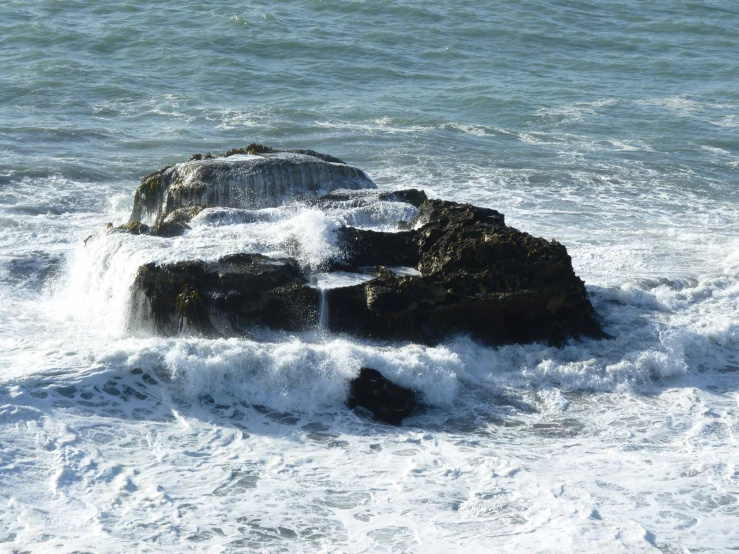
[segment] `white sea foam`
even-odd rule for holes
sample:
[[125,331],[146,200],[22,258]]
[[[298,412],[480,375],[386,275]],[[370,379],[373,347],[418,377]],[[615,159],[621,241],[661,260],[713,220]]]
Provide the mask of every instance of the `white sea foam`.
[[596,107],[606,106],[609,103],[600,103],[597,105],[593,103],[574,103],[560,106],[545,108],[541,108],[537,111],[537,115],[544,118],[553,119],[568,123],[579,121],[585,117],[597,116],[598,114]]
[[650,151],[653,149],[641,141],[630,141],[608,140],[617,150],[624,151],[638,151],[643,150]]
[[[659,196],[621,211],[618,199],[634,194],[629,182],[658,178],[651,170],[618,170],[611,179],[582,174],[561,185],[555,198],[538,184],[536,172],[499,171],[476,176],[478,191],[496,186],[495,204],[513,225],[568,243],[577,270],[591,285],[589,293],[612,339],[573,341],[561,349],[542,344],[487,347],[461,336],[435,346],[373,343],[316,331],[296,334],[263,331],[258,340],[131,336],[124,326],[130,285],[140,263],[194,258],[213,259],[237,251],[289,252],[316,267],[334,247],[332,230],[349,221],[384,230],[414,214],[389,203],[374,211],[337,204],[325,212],[293,206],[253,211],[205,210],[182,238],[162,239],[102,231],[75,250],[58,285],[44,294],[12,295],[3,287],[3,308],[23,315],[12,320],[28,338],[7,334],[1,344],[6,369],[0,379],[0,419],[4,434],[2,482],[6,509],[0,513],[1,538],[11,548],[124,550],[131,541],[152,542],[158,551],[180,552],[184,542],[221,550],[342,549],[429,551],[428,542],[481,551],[513,548],[534,553],[553,541],[624,552],[654,550],[654,544],[701,546],[707,533],[725,537],[719,545],[732,544],[738,469],[733,461],[739,333],[735,317],[739,291],[739,244],[730,231],[737,214],[715,202],[708,218],[697,196]],[[344,408],[348,385],[361,367],[374,367],[396,383],[413,388],[424,406],[398,429],[384,427]],[[589,223],[583,213],[600,213],[612,223],[607,231]],[[583,184],[599,189],[599,198],[574,200]],[[110,208],[122,218],[128,209],[119,197]],[[667,219],[667,213],[682,213],[680,221]],[[663,220],[664,230],[646,223]]]
[[[15,491],[1,515],[6,543],[51,546],[41,531],[63,534],[65,548],[93,548],[90,524],[101,530],[107,549],[123,548],[126,541],[156,541],[158,551],[180,552],[184,540],[223,549],[305,549],[428,550],[427,542],[484,550],[512,547],[534,552],[546,546],[544,537],[566,544],[595,544],[607,551],[650,551],[654,542],[700,546],[707,533],[730,529],[736,506],[736,464],[730,463],[731,429],[737,422],[736,403],[700,386],[700,381],[642,397],[629,392],[583,396],[545,385],[552,377],[578,379],[598,366],[598,358],[562,364],[574,351],[523,347],[486,350],[466,340],[433,349],[423,347],[379,348],[339,339],[317,344],[294,339],[278,343],[191,339],[126,339],[94,362],[99,369],[70,375],[66,382],[27,379],[5,389],[0,404],[0,419],[5,427],[3,484]],[[372,424],[341,408],[347,380],[364,364],[379,368],[398,382],[418,388],[432,408],[411,418],[401,430]],[[533,369],[518,371],[505,362],[526,352]],[[63,526],[44,515],[50,512],[76,514]],[[662,363],[645,355],[635,361],[651,368]],[[533,388],[514,384],[517,379],[539,384]],[[472,535],[458,533],[459,526],[476,530]]]
[[[739,545],[739,464],[736,453],[739,424],[739,255],[737,195],[737,23],[731,2],[608,2],[607,13],[599,3],[550,0],[505,10],[496,2],[309,2],[275,3],[161,2],[155,11],[84,0],[73,2],[0,3],[4,50],[0,118],[0,552],[209,552],[317,552],[726,553]],[[315,267],[334,246],[331,230],[344,223],[389,231],[414,210],[385,204],[374,211],[339,203],[322,213],[290,207],[267,210],[213,210],[198,217],[183,238],[159,239],[105,232],[105,223],[127,221],[134,187],[142,175],[193,152],[220,151],[254,142],[324,151],[368,169],[383,190],[420,187],[429,195],[496,208],[515,228],[564,243],[612,340],[572,341],[560,349],[543,344],[485,347],[461,336],[433,347],[372,342],[323,332],[255,334],[250,340],[161,337],[120,327],[136,265],[249,251],[295,256]],[[424,405],[397,429],[345,408],[348,381],[364,366],[375,367],[398,383],[415,388]]]
[[357,123],[345,121],[337,121],[333,120],[325,121],[316,121],[315,125],[328,129],[343,129],[361,132],[364,135],[371,135],[379,133],[397,134],[416,133],[430,131],[434,127],[423,125],[404,125],[396,123],[392,118],[383,118],[371,122],[361,123]]
[[522,142],[533,145],[550,145],[560,141],[556,140],[553,135],[548,134],[539,132],[529,133],[531,132],[522,132],[518,133],[518,137]]
[[739,119],[736,115],[732,114],[733,115],[728,115],[719,120],[714,121],[710,121],[709,123],[718,127],[731,128],[739,128]]
[[645,99],[635,101],[636,104],[641,105],[663,107],[684,116],[690,116],[706,107],[698,101],[681,96],[669,96],[671,97]]
[[725,149],[707,146],[702,144],[701,149],[705,150],[714,154],[721,155],[731,155],[731,153]]

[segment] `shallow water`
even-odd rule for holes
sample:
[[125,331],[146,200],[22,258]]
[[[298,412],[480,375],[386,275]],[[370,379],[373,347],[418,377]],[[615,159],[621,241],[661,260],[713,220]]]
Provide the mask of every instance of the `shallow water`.
[[[0,7],[0,424],[0,551],[174,552],[438,552],[512,550],[524,552],[724,552],[737,548],[739,353],[737,302],[739,295],[739,12],[732,3],[718,0],[686,3],[511,1],[488,5],[472,2],[433,6],[417,2],[259,1],[246,6],[188,1],[107,5],[86,2],[4,2]],[[126,222],[139,178],[197,152],[219,152],[253,142],[327,152],[363,169],[382,189],[423,188],[427,194],[496,208],[513,227],[565,244],[612,341],[573,341],[560,350],[542,344],[488,348],[458,336],[436,347],[358,341],[317,330],[296,335],[264,331],[249,339],[156,338],[127,321],[131,283],[139,264],[242,252],[289,252],[315,271],[336,249],[332,231],[343,223],[384,230],[413,215],[410,207],[387,202],[372,210],[341,207],[326,212],[296,207],[202,213],[184,237],[166,239],[106,233],[104,224]],[[344,408],[349,380],[365,365],[417,390],[425,406],[395,429]]]

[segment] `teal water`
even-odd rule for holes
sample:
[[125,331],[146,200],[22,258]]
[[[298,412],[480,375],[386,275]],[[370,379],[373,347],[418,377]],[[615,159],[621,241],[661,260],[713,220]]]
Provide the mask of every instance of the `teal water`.
[[[217,150],[252,141],[288,146],[310,144],[349,158],[363,167],[430,164],[426,158],[439,155],[482,167],[574,172],[576,163],[562,163],[562,152],[573,154],[584,141],[594,162],[637,164],[660,171],[679,166],[697,173],[689,184],[711,188],[711,182],[735,179],[739,58],[738,11],[732,2],[672,2],[649,5],[635,1],[607,5],[591,2],[459,2],[451,6],[417,2],[253,2],[247,6],[183,1],[152,6],[144,1],[102,5],[91,2],[5,2],[0,9],[2,165],[3,178],[44,172],[96,179],[133,178],[188,151]],[[538,144],[521,141],[521,133],[532,133]],[[612,140],[636,148],[639,154],[612,144]],[[723,157],[704,148],[728,150]]]
[[[395,1],[115,2],[0,2],[0,437],[0,550],[18,551],[169,552],[726,552],[737,545],[739,381],[739,6],[727,0],[680,2],[525,0],[442,3]],[[135,264],[186,252],[183,240],[144,245],[114,237],[85,248],[82,241],[111,222],[125,222],[139,178],[197,152],[220,152],[254,142],[326,152],[364,169],[381,188],[421,187],[431,195],[493,207],[503,212],[509,225],[565,244],[613,341],[573,342],[560,350],[537,344],[489,349],[459,337],[435,348],[299,336],[264,342],[131,336],[111,323],[124,311]],[[356,416],[343,407],[347,380],[367,364],[418,390],[428,408],[393,431]],[[313,237],[319,250],[330,223],[308,212],[274,228],[281,239]],[[246,231],[235,227],[198,244],[203,256],[232,250]],[[139,383],[134,367],[163,380]],[[146,400],[124,392],[128,387],[145,392]]]

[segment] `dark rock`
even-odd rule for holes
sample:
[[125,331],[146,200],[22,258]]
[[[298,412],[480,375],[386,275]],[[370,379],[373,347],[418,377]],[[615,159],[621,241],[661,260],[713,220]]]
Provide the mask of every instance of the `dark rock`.
[[227,157],[238,154],[245,154],[249,153],[246,149],[242,148],[235,148],[224,153],[222,157]]
[[[176,210],[164,217],[160,217],[152,227],[138,221],[133,221],[117,227],[113,230],[127,232],[131,234],[143,234],[164,237],[172,237],[181,235],[190,228],[187,224],[190,220],[203,210],[204,206],[192,206]],[[108,224],[108,229],[112,228],[112,224]]]
[[390,233],[359,229],[352,227],[342,227],[337,232],[340,243],[343,247],[343,256],[341,261],[354,268],[383,265],[392,266],[407,266],[414,267],[418,265],[419,257],[417,238],[416,234],[412,232],[406,232]]
[[[435,344],[454,334],[463,333],[489,344],[522,343],[540,340],[559,345],[570,336],[603,336],[582,281],[574,274],[569,255],[562,244],[534,237],[505,225],[503,216],[494,210],[446,201],[425,200],[413,222],[413,230],[391,233],[343,227],[338,232],[345,256],[334,261],[330,268],[358,271],[366,267],[377,267],[375,278],[362,284],[327,290],[328,330],[381,340],[406,341]],[[188,330],[206,334],[245,334],[257,324],[291,331],[315,328],[318,324],[319,291],[309,286],[307,279],[295,262],[245,254],[227,257],[214,263],[188,262],[158,266],[148,264],[139,269],[135,288],[144,299],[134,303],[159,333],[169,333]],[[398,275],[385,267],[409,267],[421,272],[417,275]],[[179,210],[170,216],[173,225],[185,217]]]
[[151,230],[151,234],[155,236],[166,237],[181,236],[185,231],[190,229],[188,223],[206,207],[197,205],[178,209],[163,218],[160,218]]
[[[376,278],[363,284],[328,291],[329,330],[386,340],[406,340],[434,344],[455,333],[466,333],[488,344],[521,343],[542,339],[558,345],[569,336],[603,337],[582,281],[575,275],[565,247],[555,241],[540,239],[506,226],[502,215],[494,210],[438,200],[427,200],[420,207],[418,216],[410,225],[419,229],[395,233],[385,233],[349,228],[341,229],[340,234],[346,253],[344,262],[354,268],[367,265],[379,265]],[[412,266],[421,272],[421,276],[397,275],[381,266]]]
[[253,143],[246,147],[247,153],[254,155],[269,153],[273,153],[274,149],[265,145],[256,143]]
[[350,207],[370,206],[378,201],[400,202],[410,204],[418,208],[427,198],[425,193],[417,189],[409,189],[389,192],[369,189],[349,190],[340,189],[324,195],[315,199],[309,199],[305,201],[307,205],[323,208],[349,203]]
[[195,205],[178,209],[171,213],[161,221],[163,223],[188,223],[203,210],[206,206]]
[[151,230],[150,235],[169,238],[182,235],[186,231],[191,229],[186,223],[176,222],[164,222],[154,226]]
[[140,267],[134,283],[133,321],[150,321],[156,333],[171,334],[185,331],[207,335],[247,334],[256,326],[265,326],[294,331],[312,328],[317,320],[318,291],[308,286],[295,261],[290,259],[274,259],[258,254],[236,254],[221,258],[216,262],[193,261],[158,265],[151,263]]
[[406,202],[418,208],[428,199],[424,191],[416,189],[408,189],[396,191],[379,193],[378,198],[379,200],[383,200],[401,202]]
[[[398,232],[381,232],[349,226],[338,229],[337,239],[343,254],[330,262],[329,270],[375,271],[375,278],[358,285],[326,290],[328,330],[380,340],[435,344],[454,334],[467,334],[487,344],[524,343],[541,339],[559,345],[569,337],[604,337],[584,285],[575,274],[566,248],[557,242],[531,236],[506,225],[504,215],[493,209],[441,200],[429,200],[422,190],[379,191],[363,172],[337,159],[307,150],[279,151],[257,143],[213,158],[208,155],[160,171],[145,178],[137,190],[134,216],[146,212],[157,216],[153,229],[135,220],[119,229],[169,237],[185,232],[191,219],[207,206],[215,206],[202,216],[251,222],[262,217],[252,208],[302,198],[305,204],[318,209],[371,208],[379,202],[401,202],[407,207],[390,206],[404,218]],[[212,335],[248,334],[259,325],[292,331],[316,328],[321,292],[309,285],[309,278],[293,259],[274,259],[255,254],[237,254],[212,262],[193,261],[141,267],[136,277],[133,318],[151,321],[155,330],[165,334],[186,331]],[[326,188],[329,193],[312,199]]]
[[399,386],[386,379],[379,371],[369,368],[362,368],[358,377],[350,381],[350,390],[347,404],[352,409],[358,406],[369,410],[378,420],[395,425],[400,425],[403,419],[411,413],[415,406],[415,395],[413,391]]

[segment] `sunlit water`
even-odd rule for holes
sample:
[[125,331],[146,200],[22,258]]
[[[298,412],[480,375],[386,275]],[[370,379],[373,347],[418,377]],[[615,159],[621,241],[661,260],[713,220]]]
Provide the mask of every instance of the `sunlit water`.
[[[246,6],[215,2],[46,2],[0,4],[0,551],[17,552],[551,552],[726,552],[739,546],[739,406],[739,9],[722,0],[684,3],[524,1],[496,3],[257,1]],[[513,227],[565,243],[612,340],[572,342],[560,350],[543,344],[489,348],[457,336],[436,347],[354,340],[318,329],[297,335],[262,331],[256,340],[155,337],[128,321],[131,283],[140,264],[292,248],[320,288],[338,285],[321,274],[321,262],[337,252],[333,231],[342,223],[386,230],[414,215],[408,205],[383,203],[372,210],[286,207],[263,210],[253,217],[227,210],[198,216],[186,236],[166,239],[106,232],[105,224],[126,222],[139,178],[196,152],[221,151],[255,142],[327,152],[363,169],[382,189],[423,188],[427,194],[496,208]],[[373,367],[400,384],[414,388],[425,405],[396,429],[345,408],[348,383],[362,367]]]

